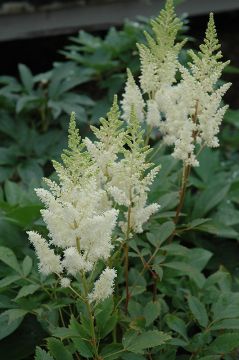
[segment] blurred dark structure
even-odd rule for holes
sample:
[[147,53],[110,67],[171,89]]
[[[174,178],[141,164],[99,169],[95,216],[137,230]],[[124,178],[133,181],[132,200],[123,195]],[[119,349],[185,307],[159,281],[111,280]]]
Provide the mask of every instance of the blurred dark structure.
[[[62,48],[68,43],[67,36],[75,33],[83,29],[103,36],[108,28],[113,25],[120,27],[125,19],[136,19],[139,14],[148,17],[157,15],[164,4],[164,0],[63,0],[24,0],[14,1],[0,0],[0,44],[1,48],[0,75],[11,75],[18,76],[17,63],[23,63],[30,67],[34,74],[50,70],[52,62],[64,59],[57,51]],[[215,17],[219,38],[222,45],[222,49],[226,59],[231,59],[231,64],[239,67],[239,46],[235,45],[239,43],[239,33],[238,29],[239,17],[239,0],[185,0],[177,6],[177,14],[187,12],[189,16],[189,35],[201,41],[206,26],[209,11],[216,12]],[[239,82],[234,80],[235,75],[226,75],[228,80],[234,82],[233,91],[228,92],[235,98],[230,100],[231,104],[239,108],[239,100],[237,96],[239,88]]]
[[[79,28],[94,30],[105,29],[112,25],[120,26],[125,18],[133,19],[140,14],[147,17],[154,16],[159,12],[164,3],[164,0],[63,0],[20,0],[16,1],[4,0],[0,0],[0,41],[7,41],[11,40],[44,36],[50,36],[75,32]],[[179,13],[187,12],[190,15],[200,15],[204,13],[226,11],[239,9],[239,0],[176,0],[179,4],[177,8]]]

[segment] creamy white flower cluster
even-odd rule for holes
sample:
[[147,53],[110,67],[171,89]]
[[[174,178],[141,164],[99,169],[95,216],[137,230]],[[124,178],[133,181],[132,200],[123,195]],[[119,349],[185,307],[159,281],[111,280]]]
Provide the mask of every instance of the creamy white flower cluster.
[[117,275],[115,270],[107,267],[101,274],[98,280],[95,282],[94,287],[92,291],[89,295],[89,298],[90,302],[98,302],[103,300],[107,298],[111,295],[113,291],[114,281]]
[[[172,0],[168,0],[165,7],[157,18],[151,22],[151,24],[155,39],[146,32],[147,45],[141,44],[137,44],[139,52],[141,65],[140,88],[136,83],[130,71],[128,69],[128,77],[122,102],[123,113],[123,117],[127,122],[133,105],[136,115],[141,122],[145,121],[150,127],[159,127],[161,118],[160,110],[155,99],[155,94],[163,89],[172,85],[176,80],[176,74],[179,65],[178,58],[178,54],[184,43],[184,42],[175,43],[176,38],[178,31],[182,28],[182,23],[176,16]],[[145,101],[142,94],[147,94],[146,99]]]
[[[48,241],[36,232],[32,231],[28,232],[29,238],[34,247],[39,260],[39,270],[46,275],[54,273],[60,277],[61,287],[70,287],[70,278],[75,276],[79,273],[84,276],[93,270],[99,260],[107,263],[113,249],[112,238],[120,209],[125,217],[120,223],[123,232],[143,232],[142,225],[160,208],[158,204],[147,205],[147,195],[150,186],[159,169],[152,169],[145,175],[150,166],[146,161],[148,150],[144,145],[139,123],[133,111],[130,116],[129,125],[124,129],[119,110],[116,96],[107,120],[102,118],[100,129],[92,128],[97,138],[94,142],[87,138],[82,142],[76,128],[74,115],[71,119],[69,131],[69,149],[65,151],[62,157],[64,164],[54,163],[59,179],[59,184],[46,178],[48,190],[42,188],[36,189],[36,193],[45,206],[41,213],[48,230]],[[98,302],[112,294],[116,271],[107,267],[101,274],[89,296],[90,301]],[[129,219],[127,215],[129,207],[131,215]]]
[[192,60],[189,64],[189,69],[179,65],[179,70],[181,74],[181,80],[177,85],[162,89],[155,96],[160,111],[164,114],[165,120],[160,124],[160,129],[164,136],[164,141],[169,145],[174,145],[173,156],[178,159],[183,160],[185,165],[194,166],[199,166],[196,153],[196,147],[202,148],[206,146],[211,148],[219,146],[218,137],[219,128],[226,110],[228,106],[221,106],[222,98],[231,85],[228,83],[217,88],[217,83],[221,76],[222,70],[229,62],[224,63],[220,61],[222,56],[219,50],[220,46],[217,39],[216,31],[212,14],[211,13],[204,43],[201,45],[199,55],[189,51]]
[[[147,45],[138,45],[141,63],[140,88],[136,83],[130,71],[128,71],[128,78],[122,100],[123,115],[125,119],[129,119],[130,110],[133,106],[138,119],[145,122],[149,128],[158,127],[162,134],[165,144],[174,146],[172,156],[183,161],[185,165],[198,166],[196,148],[215,147],[219,145],[217,135],[227,106],[221,106],[222,97],[231,85],[227,84],[217,87],[223,68],[229,63],[220,61],[222,56],[216,32],[213,16],[211,13],[204,42],[200,47],[200,51],[197,55],[193,51],[189,51],[190,60],[187,68],[179,64],[178,55],[183,43],[175,43],[177,33],[182,25],[175,15],[172,1],[168,0],[166,7],[152,24],[155,40],[146,33]],[[176,73],[180,77],[180,81],[176,82]]]
[[[140,123],[137,115],[132,108],[127,121],[128,124],[125,130],[122,126],[123,122],[119,120],[120,114],[116,99],[108,117],[108,123],[103,118],[101,129],[93,129],[98,141],[93,142],[88,139],[84,141],[91,158],[98,170],[99,178],[98,182],[101,183],[116,206],[123,206],[124,216],[124,220],[119,223],[124,233],[141,233],[143,230],[143,226],[154,213],[159,209],[159,205],[155,203],[147,205],[147,194],[153,181],[160,168],[154,168],[149,171],[151,164],[147,163],[146,158],[148,152],[148,148],[144,146],[143,134],[140,129]],[[130,216],[127,215],[130,211]]]
[[[99,260],[107,261],[110,256],[113,247],[112,242],[112,233],[116,225],[118,214],[118,210],[112,208],[106,191],[98,186],[96,175],[92,163],[88,160],[88,169],[86,165],[87,161],[83,160],[86,154],[82,150],[82,146],[79,144],[80,140],[74,135],[69,141],[71,152],[69,150],[63,157],[65,166],[57,165],[58,171],[59,185],[52,181],[47,180],[49,190],[41,189],[36,189],[36,193],[46,207],[41,212],[43,219],[47,226],[49,239],[49,242],[36,232],[32,231],[28,232],[29,238],[34,247],[39,260],[39,271],[46,275],[53,273],[57,274],[61,279],[61,284],[64,288],[70,285],[70,280],[67,276],[76,276],[77,273],[85,274],[91,271]],[[108,296],[113,292],[113,275],[108,283],[108,292],[103,292]],[[70,131],[74,134],[75,128],[74,118],[71,119]],[[78,168],[79,163],[84,164],[84,175]],[[101,299],[95,294],[92,298],[99,301],[105,299],[102,293]],[[112,274],[116,274],[115,269],[107,269]],[[67,168],[69,164],[72,168]],[[105,289],[107,286],[105,280]],[[82,157],[81,161],[78,160]]]

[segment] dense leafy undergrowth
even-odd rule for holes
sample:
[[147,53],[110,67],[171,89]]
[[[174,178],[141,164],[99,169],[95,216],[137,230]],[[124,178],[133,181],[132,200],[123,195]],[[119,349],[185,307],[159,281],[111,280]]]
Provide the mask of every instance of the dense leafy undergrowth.
[[[136,42],[145,43],[143,30],[151,31],[148,22],[136,23],[127,22],[121,31],[111,28],[104,39],[82,32],[71,40],[71,44],[62,51],[67,60],[53,66],[49,72],[33,76],[24,64],[19,65],[19,78],[0,76],[0,134],[1,138],[0,159],[0,179],[1,183],[0,204],[0,277],[0,358],[14,360],[33,359],[36,345],[38,346],[35,356],[36,360],[104,359],[142,360],[147,359],[171,360],[176,359],[226,360],[237,359],[239,344],[239,280],[238,275],[239,254],[238,250],[239,230],[239,187],[238,138],[239,118],[237,110],[227,110],[220,134],[220,150],[203,149],[198,158],[200,166],[192,168],[188,179],[186,195],[178,224],[174,222],[179,200],[179,191],[182,174],[181,162],[172,157],[170,149],[162,144],[160,132],[154,130],[150,135],[149,142],[153,149],[147,156],[147,160],[161,166],[160,172],[154,181],[149,194],[149,203],[159,203],[161,207],[144,226],[144,232],[128,238],[129,254],[129,300],[124,290],[125,275],[122,264],[119,259],[111,264],[117,269],[118,276],[114,299],[110,297],[95,306],[94,323],[97,339],[100,343],[98,357],[95,356],[92,335],[85,305],[76,295],[70,296],[67,288],[59,287],[58,280],[52,276],[44,276],[38,272],[37,260],[27,238],[26,231],[33,229],[44,235],[48,233],[39,212],[42,206],[33,188],[41,186],[43,176],[56,178],[50,159],[58,159],[67,141],[68,114],[75,110],[78,127],[82,137],[89,136],[89,124],[98,124],[99,117],[107,112],[115,93],[121,94],[126,78],[125,71],[128,66],[134,75],[139,75],[139,63]],[[185,50],[180,50],[180,62],[186,64],[188,56]],[[80,279],[75,279],[73,283],[77,291],[81,290]],[[127,300],[129,306],[126,314],[124,305]],[[101,263],[94,276],[103,268]],[[181,32],[177,38],[184,38]]]

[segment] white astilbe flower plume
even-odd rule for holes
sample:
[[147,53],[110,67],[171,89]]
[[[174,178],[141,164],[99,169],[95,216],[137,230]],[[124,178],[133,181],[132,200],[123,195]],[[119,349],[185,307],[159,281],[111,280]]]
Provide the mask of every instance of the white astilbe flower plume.
[[101,274],[98,280],[95,281],[93,291],[89,294],[89,298],[90,302],[95,302],[97,303],[106,299],[110,296],[111,296],[113,292],[114,282],[115,277],[116,278],[117,274],[115,269],[111,269],[107,267]]
[[220,46],[217,37],[213,16],[211,13],[204,42],[200,47],[199,55],[189,50],[192,61],[188,63],[189,69],[179,65],[179,69],[181,74],[181,80],[178,84],[159,89],[155,95],[155,99],[161,112],[164,114],[165,120],[160,125],[160,130],[164,136],[164,140],[166,144],[175,146],[172,155],[176,158],[182,160],[185,165],[190,166],[199,166],[196,153],[196,147],[198,144],[201,149],[206,146],[211,147],[217,147],[219,144],[217,135],[219,131],[219,127],[221,123],[226,110],[227,106],[221,107],[222,98],[230,86],[230,84],[225,84],[217,89],[217,83],[221,75],[223,68],[229,63],[220,61],[221,57]]
[[[145,31],[146,40],[147,40],[146,44],[137,44],[139,52],[141,65],[140,84],[143,94],[147,94],[148,101],[147,104],[147,114],[144,118],[147,125],[151,127],[159,127],[161,118],[160,113],[162,110],[155,101],[155,95],[159,99],[161,94],[164,89],[172,86],[176,81],[176,74],[179,66],[178,53],[186,41],[176,42],[176,37],[183,25],[179,18],[176,16],[172,0],[168,0],[165,7],[157,18],[151,21],[153,36],[146,32]],[[125,100],[128,94],[125,91]],[[130,102],[131,106],[133,104],[136,109],[136,105]],[[136,115],[141,119],[136,110]],[[128,110],[127,114],[128,118],[130,110]]]
[[71,280],[68,278],[66,277],[64,277],[60,279],[60,283],[62,288],[66,288],[70,286],[71,284]]
[[82,271],[87,272],[91,270],[93,265],[92,263],[86,260],[86,256],[81,255],[76,247],[68,247],[64,252],[64,258],[62,262],[62,265],[66,270],[68,274],[75,276],[77,273]]
[[60,282],[63,288],[69,286],[69,279],[63,275],[75,276],[79,273],[89,273],[99,260],[107,261],[113,248],[111,241],[118,214],[118,210],[112,208],[106,191],[99,186],[98,175],[98,168],[94,165],[90,155],[85,149],[80,140],[75,124],[74,116],[71,117],[69,136],[69,148],[63,155],[63,165],[55,163],[59,179],[59,185],[51,181],[46,181],[50,190],[42,189],[36,189],[36,193],[44,204],[45,208],[41,212],[49,233],[49,241],[48,242],[35,232],[28,232],[29,238],[35,248],[39,261],[39,270],[45,274],[55,273],[62,276]]
[[132,208],[132,210],[130,218],[130,226],[133,232],[138,233],[142,233],[143,231],[143,224],[144,224],[148,221],[150,217],[158,211],[160,207],[160,205],[155,203],[148,205],[146,205],[146,196],[141,195],[143,196],[139,197]]
[[139,50],[141,66],[140,85],[143,92],[144,93],[152,94],[157,91],[159,78],[157,72],[157,63],[154,57],[150,51],[145,45],[141,44],[137,44]]
[[[221,76],[223,69],[229,62],[221,62],[222,56],[212,13],[210,16],[204,42],[200,47],[198,55],[191,50],[187,53],[191,59],[185,67],[180,64],[178,57],[180,50],[186,41],[178,42],[177,35],[183,24],[177,17],[174,10],[173,0],[167,0],[165,8],[155,20],[151,21],[152,35],[146,32],[146,44],[137,44],[141,64],[140,89],[136,84],[132,74],[128,72],[128,79],[122,103],[124,120],[129,121],[131,109],[134,108],[138,121],[145,121],[149,133],[154,128],[159,128],[165,144],[173,146],[172,156],[183,161],[185,166],[198,166],[197,154],[206,146],[215,147],[219,146],[218,136],[219,128],[228,106],[221,106],[222,98],[231,84],[225,84],[218,88],[218,81]],[[114,188],[110,188],[118,199],[125,202],[122,194]],[[182,75],[180,81],[177,81],[177,73]],[[147,100],[143,102],[142,93]]]
[[136,84],[132,74],[130,70],[128,70],[128,77],[125,88],[125,91],[123,95],[123,99],[121,102],[123,113],[122,118],[127,122],[129,122],[131,112],[133,107],[137,117],[141,123],[144,119],[144,106],[145,106],[143,98],[141,92],[139,88]]
[[128,208],[128,212],[124,212],[125,220],[120,223],[121,229],[126,235],[129,230],[132,233],[138,233],[143,231],[142,225],[147,222],[150,216],[160,209],[158,204],[147,205],[147,194],[153,181],[159,170],[159,167],[154,167],[146,176],[146,172],[151,166],[151,164],[147,163],[146,159],[149,149],[144,146],[143,134],[140,129],[140,125],[133,108],[130,115],[128,133],[126,141],[129,149],[124,149],[123,154],[123,158],[113,163],[109,170],[109,180],[106,187],[109,193],[117,204],[122,205]]
[[52,273],[59,274],[62,272],[63,268],[60,260],[60,256],[55,254],[53,249],[50,249],[48,244],[46,240],[40,235],[36,232],[31,231],[27,232],[30,241],[34,247],[38,258],[39,260],[39,271],[45,275],[48,275]]
[[118,156],[122,149],[124,144],[125,133],[122,127],[123,121],[119,119],[120,113],[117,101],[117,96],[115,96],[113,104],[110,110],[107,115],[107,119],[101,118],[100,123],[101,125],[99,129],[95,127],[91,127],[98,141],[92,141],[88,138],[83,139],[94,165],[92,165],[96,168],[99,174],[99,182],[106,182],[109,174],[108,169],[118,158]]
[[147,103],[147,107],[146,122],[149,126],[154,127],[159,127],[160,125],[161,116],[157,102],[154,100],[148,100]]

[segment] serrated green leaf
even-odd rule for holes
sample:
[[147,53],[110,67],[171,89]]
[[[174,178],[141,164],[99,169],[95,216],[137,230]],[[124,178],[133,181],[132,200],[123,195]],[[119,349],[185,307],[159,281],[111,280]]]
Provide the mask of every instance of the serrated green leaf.
[[147,234],[148,239],[155,247],[159,248],[170,236],[173,232],[175,228],[175,226],[174,222],[170,221],[168,221],[157,227],[156,231]]
[[210,345],[208,349],[211,352],[213,352],[217,354],[228,353],[229,353],[239,346],[239,333],[227,333],[225,334],[219,335]]
[[124,353],[126,354],[122,354],[121,357],[124,360],[146,360],[146,357],[143,356],[138,354],[130,353]]
[[5,312],[1,314],[0,315],[0,340],[4,339],[6,337],[15,331],[20,325],[23,319],[23,317],[16,318],[16,319],[9,324],[9,315]]
[[225,185],[220,183],[216,183],[218,184],[214,184],[201,193],[201,194],[197,195],[197,201],[195,201],[195,204],[193,212],[193,217],[202,217],[206,215],[225,198],[230,188],[230,184]]
[[174,331],[181,335],[187,342],[188,340],[187,335],[187,331],[186,326],[183,320],[178,317],[177,316],[172,314],[167,314],[165,320],[166,318],[166,322],[169,328]]
[[[173,262],[164,263],[164,266],[169,268],[177,270],[186,275],[190,277],[189,278],[193,280],[199,288],[202,288],[205,282],[205,278],[202,273],[201,273],[195,268],[192,265],[185,263],[177,261],[171,261]],[[178,277],[180,274],[181,273],[178,273]]]
[[160,302],[156,301],[154,302],[152,301],[148,303],[144,309],[143,315],[144,315],[146,322],[146,326],[148,326],[152,324],[160,315],[161,311],[161,306]]
[[208,324],[208,317],[206,309],[203,303],[197,298],[193,296],[189,296],[187,300],[188,300],[188,304],[191,311],[193,315],[198,322],[202,327],[206,327]]
[[7,202],[11,205],[15,205],[20,203],[22,196],[22,191],[21,187],[16,183],[12,181],[6,181],[4,185],[4,189]]
[[30,93],[32,91],[34,82],[33,81],[33,77],[30,70],[27,66],[23,64],[19,64],[18,67],[20,77],[24,87],[27,92]]
[[55,329],[52,334],[53,336],[58,337],[62,339],[74,337],[80,336],[75,330],[68,328],[63,327],[59,327]]
[[210,328],[210,330],[225,330],[223,329],[232,330],[239,330],[239,318],[235,319],[231,318],[233,319],[224,319],[219,321],[215,323]]
[[34,360],[54,360],[52,356],[44,350],[39,347],[36,347],[36,350]]
[[17,280],[21,279],[21,276],[17,275],[10,275],[4,278],[5,279],[0,280],[0,288],[6,287],[7,286],[13,283],[14,282],[19,281]]
[[54,357],[55,360],[73,360],[73,358],[70,352],[66,349],[64,345],[60,340],[53,338],[48,338],[47,341],[47,345],[50,352]]
[[111,360],[115,360],[119,359],[120,354],[124,351],[122,345],[123,344],[115,343],[113,344],[111,344],[104,346],[100,353],[100,355],[102,358],[103,359]]
[[209,355],[201,357],[197,360],[220,360],[221,359],[221,355]]
[[28,276],[31,271],[33,263],[33,262],[32,258],[27,255],[24,259],[22,264],[23,274],[26,278]]
[[0,246],[0,260],[6,264],[17,272],[21,274],[21,269],[16,257],[13,251],[10,249],[6,247],[2,246]]
[[34,293],[40,288],[40,285],[36,284],[32,284],[24,286],[23,286],[19,291],[15,299],[16,300],[21,299],[19,298],[25,297]]
[[11,310],[7,310],[0,315],[4,315],[3,314],[8,316],[8,323],[9,325],[13,322],[19,319],[23,319],[24,317],[28,312],[27,310],[19,309],[9,309]]
[[122,342],[125,349],[131,352],[142,354],[145,349],[154,347],[159,346],[165,344],[168,340],[172,339],[170,335],[156,330],[151,330],[153,331],[148,331],[138,335],[134,332],[130,332],[125,335]]

